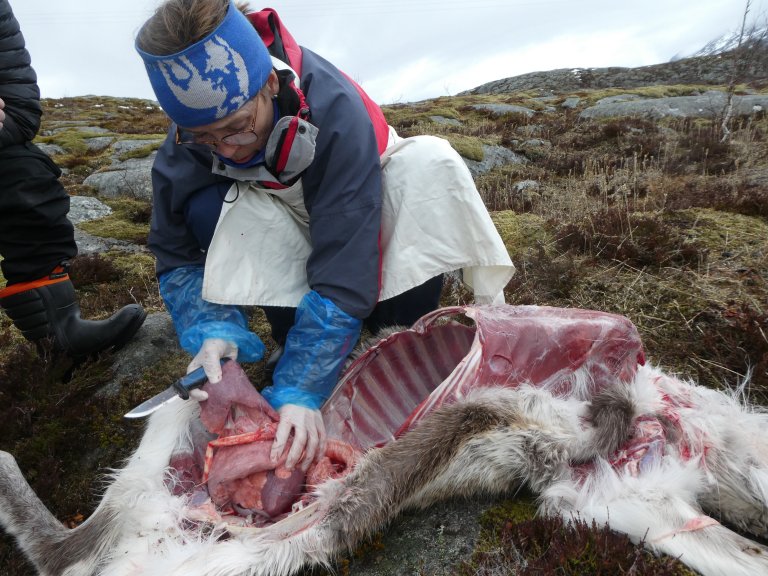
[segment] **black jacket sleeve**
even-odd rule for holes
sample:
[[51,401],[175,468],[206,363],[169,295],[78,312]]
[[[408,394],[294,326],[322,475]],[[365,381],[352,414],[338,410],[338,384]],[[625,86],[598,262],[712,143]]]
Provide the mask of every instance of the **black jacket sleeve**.
[[39,130],[42,111],[40,103],[40,95],[36,74],[31,65],[31,58],[25,47],[25,42],[18,23],[7,0],[0,0],[0,97],[5,103],[4,111],[6,115],[0,134],[0,146],[3,147],[14,144],[20,144],[33,139]]

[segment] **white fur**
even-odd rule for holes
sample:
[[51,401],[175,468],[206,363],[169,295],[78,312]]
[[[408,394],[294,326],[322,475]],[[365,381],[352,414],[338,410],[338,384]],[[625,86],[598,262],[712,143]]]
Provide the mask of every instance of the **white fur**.
[[[64,576],[167,576],[279,576],[293,574],[307,564],[327,564],[357,538],[347,526],[344,514],[362,510],[356,529],[361,533],[374,531],[407,506],[421,506],[450,495],[507,494],[526,482],[540,497],[540,512],[605,524],[654,550],[675,556],[706,576],[768,574],[768,550],[710,520],[704,511],[720,515],[742,529],[761,535],[768,533],[768,443],[763,439],[768,426],[768,414],[745,405],[742,388],[732,393],[716,392],[672,378],[654,368],[642,367],[626,393],[632,400],[636,416],[661,414],[679,423],[661,452],[645,460],[638,476],[630,473],[626,467],[612,466],[595,448],[600,431],[585,421],[590,409],[585,397],[590,385],[580,372],[574,379],[575,392],[570,398],[555,398],[544,389],[527,386],[473,390],[463,402],[499,416],[505,424],[489,428],[463,440],[444,467],[414,484],[404,482],[400,490],[387,491],[386,475],[423,473],[420,461],[390,462],[375,450],[365,456],[349,477],[319,485],[315,504],[268,529],[235,531],[223,540],[227,526],[190,528],[184,524],[186,499],[172,496],[163,483],[171,454],[191,445],[189,426],[199,417],[196,403],[177,403],[152,415],[140,445],[123,469],[115,471],[97,511],[76,532],[63,529],[29,493],[32,521],[12,512],[27,486],[9,454],[0,454],[0,521],[40,568],[48,539],[35,540],[35,534],[47,530],[64,540],[91,524],[104,525],[90,551],[80,550],[83,559],[65,569]],[[25,532],[24,522],[38,523]],[[430,457],[429,445],[419,457]]]

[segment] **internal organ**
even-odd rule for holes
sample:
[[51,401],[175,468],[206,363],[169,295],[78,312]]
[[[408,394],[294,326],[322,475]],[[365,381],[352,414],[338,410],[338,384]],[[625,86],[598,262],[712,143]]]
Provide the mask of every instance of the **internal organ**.
[[201,479],[217,509],[226,511],[230,508],[241,515],[254,514],[267,518],[274,518],[289,511],[305,492],[305,485],[316,485],[329,478],[343,475],[359,457],[359,451],[338,441],[329,441],[324,457],[305,474],[298,468],[292,471],[284,467],[286,450],[277,463],[270,462],[270,452],[277,428],[278,414],[254,388],[241,368],[235,362],[228,362],[223,367],[222,380],[216,384],[207,383],[203,388],[208,394],[208,400],[201,402],[201,422],[207,431],[215,436],[207,445]]

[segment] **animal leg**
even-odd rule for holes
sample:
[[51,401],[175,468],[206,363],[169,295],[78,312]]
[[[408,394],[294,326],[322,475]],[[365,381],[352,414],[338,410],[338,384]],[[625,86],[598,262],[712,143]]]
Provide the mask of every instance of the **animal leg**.
[[[110,542],[104,542],[102,537],[111,519],[103,514],[97,515],[93,521],[86,523],[77,531],[67,529],[50,513],[28,484],[12,455],[0,451],[0,521],[7,532],[13,536],[26,556],[42,576],[56,576],[67,574],[87,576],[95,572],[101,555]],[[76,534],[75,538],[69,537]]]
[[614,530],[625,533],[635,542],[641,542],[649,549],[676,557],[705,576],[749,576],[757,574],[768,574],[768,549],[729,530],[704,514],[695,499],[705,480],[695,462],[683,464],[666,459],[654,469],[645,471],[638,477],[618,473],[605,462],[599,463],[596,470],[580,483],[572,479],[555,484],[543,493],[541,510],[545,513],[556,514],[566,519],[577,516],[588,522],[593,520]]
[[[26,481],[13,456],[0,451],[0,522],[8,533],[13,535],[27,557],[43,576],[92,576],[112,559],[121,542],[135,535],[173,525],[180,532],[178,510],[182,505],[181,499],[173,499],[162,482],[173,448],[184,441],[194,405],[181,405],[175,410],[160,410],[151,417],[140,446],[125,468],[114,472],[110,485],[96,509],[86,521],[75,529],[67,529],[48,511]],[[165,511],[161,522],[157,510]]]
[[697,438],[704,438],[703,461],[704,468],[711,475],[712,480],[701,494],[700,501],[705,509],[743,530],[764,537],[768,536],[768,443],[765,439],[765,431],[768,427],[768,414],[751,408],[729,395],[695,385],[692,395],[692,407],[680,412],[685,440],[693,445]]

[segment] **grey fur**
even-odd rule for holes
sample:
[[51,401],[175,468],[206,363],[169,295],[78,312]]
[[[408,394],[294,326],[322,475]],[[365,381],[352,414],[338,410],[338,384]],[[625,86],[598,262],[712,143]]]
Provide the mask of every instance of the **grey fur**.
[[72,530],[66,528],[50,513],[25,480],[15,460],[9,453],[0,452],[0,520],[7,531],[14,536],[25,554],[42,576],[61,576],[69,566],[78,564],[91,565],[96,569],[100,558],[114,544],[114,540],[104,536],[119,534],[113,527],[121,520],[106,507],[110,499],[105,498],[97,511],[86,522]]
[[616,450],[629,436],[632,420],[635,414],[635,406],[629,388],[625,386],[618,386],[606,389],[597,394],[590,403],[588,411],[588,419],[595,431],[595,435],[592,444],[598,454],[609,454]]
[[[568,466],[577,431],[570,428],[566,421],[542,423],[529,419],[523,409],[530,402],[552,401],[551,397],[533,389],[518,391],[495,389],[463,402],[438,409],[413,430],[398,440],[380,449],[369,452],[349,476],[332,487],[324,486],[335,494],[324,526],[336,539],[333,549],[351,549],[363,539],[381,528],[407,507],[417,506],[424,507],[447,497],[466,497],[480,493],[503,494],[517,490],[525,481],[536,491],[560,477]],[[633,413],[626,390],[623,394],[607,395],[594,410],[598,421],[618,426],[625,434],[597,434],[606,446],[625,440]]]

